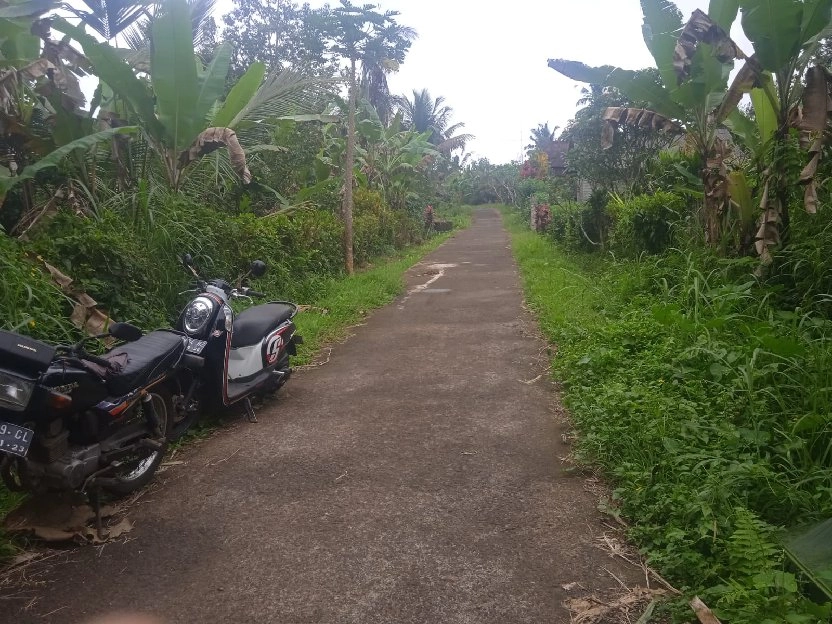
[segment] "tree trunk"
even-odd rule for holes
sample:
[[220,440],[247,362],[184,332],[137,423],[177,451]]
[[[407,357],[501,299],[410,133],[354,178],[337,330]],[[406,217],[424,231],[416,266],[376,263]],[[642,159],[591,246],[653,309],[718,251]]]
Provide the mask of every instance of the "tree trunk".
[[714,249],[721,243],[722,231],[722,223],[728,199],[727,180],[727,172],[724,162],[724,150],[718,145],[710,154],[703,154],[704,165],[701,174],[704,190],[704,215],[706,243]]
[[344,223],[344,230],[343,247],[346,273],[350,275],[354,274],[353,247],[353,195],[354,157],[356,134],[355,122],[356,108],[356,59],[351,60],[348,123],[348,132],[345,157],[343,191],[342,216]]

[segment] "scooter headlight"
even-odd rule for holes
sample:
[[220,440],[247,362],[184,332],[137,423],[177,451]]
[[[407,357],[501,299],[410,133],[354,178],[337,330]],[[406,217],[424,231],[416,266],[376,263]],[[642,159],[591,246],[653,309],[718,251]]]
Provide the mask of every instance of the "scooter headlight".
[[208,323],[214,309],[215,303],[210,299],[206,297],[196,297],[186,308],[183,315],[184,325],[185,331],[189,334],[197,334],[203,331]]

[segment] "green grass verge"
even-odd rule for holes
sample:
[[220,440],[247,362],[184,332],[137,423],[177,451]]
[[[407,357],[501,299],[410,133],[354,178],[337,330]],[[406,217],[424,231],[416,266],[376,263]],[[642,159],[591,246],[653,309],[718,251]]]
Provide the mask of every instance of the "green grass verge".
[[[292,364],[301,365],[311,362],[325,344],[343,339],[349,333],[349,328],[360,322],[370,310],[381,307],[389,303],[405,289],[404,273],[424,256],[454,235],[455,231],[434,235],[422,245],[411,247],[384,258],[378,258],[372,265],[358,271],[352,276],[331,279],[319,287],[320,297],[308,304],[312,306],[311,310],[300,313],[296,318],[296,323],[305,340]],[[0,520],[21,502],[25,495],[11,492],[0,484]],[[0,564],[8,561],[21,550],[22,543],[10,538],[0,530]],[[210,419],[196,426],[180,444],[187,444],[188,440],[204,437],[217,427],[218,421]],[[470,223],[470,210],[456,209],[452,218],[457,227],[464,227]]]
[[[613,487],[611,498],[601,507],[629,522],[629,534],[649,562],[689,597],[699,594],[724,623],[828,622],[832,608],[784,558],[779,539],[783,529],[832,515],[832,403],[828,389],[832,386],[831,323],[824,319],[770,308],[771,297],[749,277],[748,263],[677,252],[620,263],[609,257],[564,251],[549,239],[533,233],[513,210],[503,209],[529,304],[549,341],[556,345],[552,366],[577,433],[575,449],[579,460],[602,467]],[[665,604],[663,612],[679,623],[693,620],[684,598]]]

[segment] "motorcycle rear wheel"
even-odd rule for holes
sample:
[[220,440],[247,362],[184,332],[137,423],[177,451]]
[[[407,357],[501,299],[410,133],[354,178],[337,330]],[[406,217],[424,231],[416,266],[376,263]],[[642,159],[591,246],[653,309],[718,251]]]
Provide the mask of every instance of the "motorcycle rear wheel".
[[[167,448],[166,441],[160,450],[154,451],[149,450],[126,464],[123,468],[117,469],[114,475],[116,482],[108,484],[104,489],[110,493],[119,496],[124,496],[132,493],[142,488],[152,480],[162,461]],[[162,435],[167,438],[173,420],[172,416],[174,410],[171,392],[166,388],[160,387],[150,392],[151,399],[159,424]]]

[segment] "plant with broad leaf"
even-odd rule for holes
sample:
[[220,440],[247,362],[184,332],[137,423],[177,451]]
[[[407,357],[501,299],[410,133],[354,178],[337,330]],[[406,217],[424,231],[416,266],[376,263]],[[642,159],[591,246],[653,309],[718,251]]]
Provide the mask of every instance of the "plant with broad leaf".
[[222,101],[231,58],[230,44],[219,45],[212,60],[206,67],[195,53],[190,10],[187,0],[168,0],[155,15],[151,27],[151,49],[148,81],[140,78],[114,47],[98,41],[79,27],[58,18],[52,23],[53,28],[70,36],[81,44],[93,70],[119,102],[121,109],[115,116],[116,123],[124,123],[117,116],[122,110],[135,118],[144,138],[160,159],[167,183],[175,191],[179,191],[189,165],[219,148],[227,148],[230,163],[242,183],[247,184],[252,179],[237,131],[253,130],[271,120],[312,113],[311,107],[319,105],[321,90],[332,82],[322,79],[307,79],[293,72],[285,72],[266,76],[265,66],[260,63],[253,64]]
[[[749,94],[755,109],[757,143],[784,142],[790,125],[815,132],[826,124],[826,112],[809,103],[810,96],[823,88],[802,88],[801,81],[813,52],[832,21],[832,0],[711,0],[708,15],[697,9],[685,25],[677,8],[667,0],[642,0],[645,41],[656,62],[661,79],[658,83],[643,72],[635,72],[608,66],[592,68],[575,61],[549,59],[549,66],[572,79],[613,87],[643,107],[615,107],[606,109],[604,144],[611,144],[617,125],[627,124],[685,135],[699,155],[704,193],[703,218],[707,240],[714,246],[721,241],[726,221],[738,205],[742,181],[732,176],[725,161],[732,150],[719,128],[727,125],[750,146],[755,143],[753,123],[736,108],[744,94]],[[779,224],[789,225],[784,198],[785,181],[776,177],[776,159],[767,171],[762,193],[762,212],[756,237],[757,249],[764,261],[770,261],[770,248],[779,243]],[[742,6],[742,24],[756,51],[749,57],[727,35]],[[812,168],[807,166],[800,179],[807,187],[807,209],[811,210],[816,202]],[[729,73],[736,59],[745,62],[729,85]],[[822,143],[815,140],[811,160],[816,164]],[[820,83],[820,71],[811,70],[815,86]],[[795,116],[802,103],[803,117]]]

